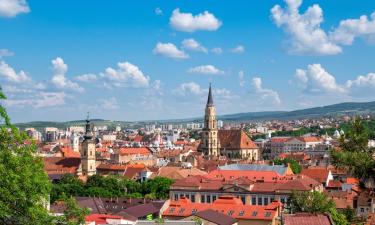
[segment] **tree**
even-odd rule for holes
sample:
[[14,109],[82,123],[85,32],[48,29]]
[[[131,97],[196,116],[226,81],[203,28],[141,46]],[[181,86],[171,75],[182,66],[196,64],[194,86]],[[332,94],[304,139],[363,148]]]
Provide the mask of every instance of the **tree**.
[[299,174],[301,172],[302,168],[302,167],[298,162],[293,159],[287,158],[283,158],[285,159],[275,159],[270,162],[276,165],[285,165],[289,164],[291,169],[292,170],[294,174]]
[[[25,144],[30,141],[25,133],[21,133],[16,127],[11,124],[10,119],[4,107],[0,104],[0,121],[3,124],[0,129],[0,219],[0,224],[10,224],[14,225],[21,224],[51,224],[51,219],[45,206],[46,202],[49,201],[49,195],[51,187],[48,177],[44,170],[43,162],[41,158],[36,156],[36,148],[35,144]],[[0,88],[0,100],[6,99]]]
[[81,208],[77,203],[74,197],[68,197],[64,196],[63,199],[65,207],[64,214],[63,216],[56,218],[55,223],[55,224],[74,225],[80,225],[85,224],[85,216],[89,214],[91,212],[86,208]]
[[154,179],[146,180],[148,181],[142,183],[143,188],[142,189],[142,193],[145,194],[151,194],[157,199],[166,199],[169,197],[169,193],[170,185],[174,182],[171,179],[163,177],[155,177]]
[[364,182],[373,181],[375,177],[375,159],[373,158],[374,150],[368,147],[368,140],[369,136],[367,127],[359,117],[357,117],[350,123],[347,131],[345,135],[341,136],[340,141],[340,150],[331,150],[331,157],[334,165],[339,168],[345,169],[352,175],[360,179]]
[[333,200],[329,199],[322,193],[315,191],[310,192],[294,192],[292,193],[290,201],[292,209],[292,212],[305,212],[313,214],[328,213],[332,216],[332,218],[337,225],[344,225],[348,224],[344,214],[339,213],[336,208],[335,204]]

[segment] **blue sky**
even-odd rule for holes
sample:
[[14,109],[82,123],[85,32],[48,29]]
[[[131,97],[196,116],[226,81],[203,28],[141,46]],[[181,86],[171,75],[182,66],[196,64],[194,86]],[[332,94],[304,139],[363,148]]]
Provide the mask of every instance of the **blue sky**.
[[305,0],[269,1],[207,1],[203,0],[197,1],[78,1],[68,0],[44,1],[0,0],[0,83],[9,100],[3,102],[14,122],[44,120],[64,121],[83,118],[88,110],[94,118],[131,121],[138,120],[182,118],[202,116],[209,82],[213,83],[215,103],[219,114],[273,110],[291,110],[348,101],[374,101],[375,79],[375,5],[372,0],[357,1],[351,0],[309,1]]

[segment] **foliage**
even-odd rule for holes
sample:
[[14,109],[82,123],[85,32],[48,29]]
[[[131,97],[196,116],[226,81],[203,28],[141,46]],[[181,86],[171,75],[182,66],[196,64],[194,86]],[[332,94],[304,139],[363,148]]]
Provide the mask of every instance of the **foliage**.
[[59,182],[53,185],[51,196],[51,202],[62,199],[64,195],[73,196],[86,196],[109,197],[124,197],[139,198],[146,197],[152,199],[167,199],[169,195],[169,188],[173,181],[167,178],[159,177],[142,182],[131,180],[121,176],[108,176],[106,177],[99,175],[90,176],[86,183],[81,182],[79,179],[69,174],[65,174]]
[[302,167],[298,162],[293,159],[287,158],[283,159],[275,159],[271,161],[271,165],[273,163],[276,165],[285,165],[290,164],[290,167],[294,174],[299,174],[301,172],[302,168]]
[[322,193],[315,191],[310,192],[293,192],[291,196],[291,202],[292,212],[305,212],[315,214],[325,213],[329,213],[334,221],[338,225],[344,225],[348,224],[345,215],[338,212],[334,203],[333,200],[329,199]]
[[368,128],[364,122],[360,118],[356,117],[350,124],[346,133],[340,139],[340,146],[341,150],[331,150],[331,156],[333,163],[336,167],[345,169],[352,175],[364,181],[370,179],[374,179],[375,161],[373,157],[374,150],[368,147],[368,141],[369,137],[368,132]]
[[77,203],[74,197],[65,197],[64,195],[63,200],[66,208],[64,212],[64,216],[56,218],[56,221],[53,221],[57,224],[78,225],[85,224],[85,216],[89,214],[90,213],[88,208],[81,208]]
[[[51,224],[51,219],[45,207],[49,194],[51,186],[48,177],[44,171],[42,160],[39,157],[35,156],[36,148],[35,144],[24,144],[28,141],[26,134],[19,132],[16,127],[11,124],[10,119],[4,107],[0,104],[0,119],[3,124],[0,128],[0,218],[0,224]],[[0,90],[0,100],[6,99],[5,95]]]

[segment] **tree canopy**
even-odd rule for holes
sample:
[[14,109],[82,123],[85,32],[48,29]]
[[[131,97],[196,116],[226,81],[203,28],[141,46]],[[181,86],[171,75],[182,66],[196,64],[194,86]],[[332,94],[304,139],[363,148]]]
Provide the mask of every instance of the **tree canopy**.
[[285,165],[289,164],[291,169],[292,170],[294,174],[299,174],[301,172],[302,168],[302,167],[298,162],[293,159],[289,158],[281,159],[277,159],[279,158],[273,160],[270,162],[276,165]]
[[[45,207],[49,200],[49,194],[51,187],[48,177],[45,172],[43,167],[43,163],[41,159],[35,155],[37,147],[33,144],[25,144],[28,140],[27,136],[23,133],[19,132],[17,128],[11,124],[10,119],[4,107],[0,104],[0,119],[2,123],[0,130],[0,220],[0,224],[49,224],[51,219]],[[6,99],[5,95],[0,90],[0,100]]]

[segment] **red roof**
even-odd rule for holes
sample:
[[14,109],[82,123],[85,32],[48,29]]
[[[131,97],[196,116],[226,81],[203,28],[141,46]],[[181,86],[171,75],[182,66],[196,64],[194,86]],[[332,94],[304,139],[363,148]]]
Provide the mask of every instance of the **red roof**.
[[296,138],[303,142],[319,142],[323,141],[321,139],[317,137],[312,136],[310,137],[300,137]]
[[107,219],[116,219],[120,220],[124,218],[123,217],[115,215],[99,214],[91,214],[86,216],[85,219],[86,222],[95,222],[95,224],[107,224],[106,218]]
[[271,138],[271,142],[274,143],[281,143],[286,142],[291,139],[289,138],[291,137],[273,137],[275,138]]
[[61,148],[60,146],[60,150],[62,153],[63,157],[74,158],[80,158],[81,156],[79,152],[75,152],[72,148],[66,146],[62,146]]
[[320,214],[316,215],[312,214],[302,213],[301,214],[297,214],[293,215],[287,214],[284,215],[284,224],[287,225],[302,225],[300,224],[307,225],[331,225],[335,224],[333,223],[328,215],[324,215]]
[[127,148],[122,148],[119,150],[119,154],[122,155],[147,155],[151,154],[151,152],[148,148],[144,147],[135,148],[131,148],[125,147]]
[[220,143],[220,147],[227,149],[225,150],[238,149],[258,149],[258,147],[247,135],[243,130],[219,130],[218,134],[218,138]]
[[302,175],[305,175],[316,180],[321,183],[325,183],[326,182],[330,171],[328,169],[324,168],[311,168],[307,169],[303,169],[301,172]]
[[278,210],[281,206],[281,203],[277,202],[272,202],[271,205],[272,207],[256,205],[244,205],[241,200],[232,196],[220,196],[217,200],[212,203],[200,203],[192,202],[184,197],[177,201],[171,201],[169,207],[164,211],[162,215],[168,217],[187,217],[197,212],[203,211],[209,209],[213,209],[218,212],[225,214],[237,219],[241,220],[264,220],[271,221],[278,216]]

